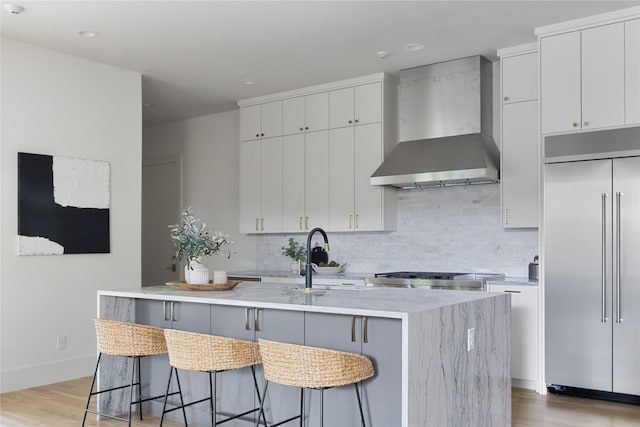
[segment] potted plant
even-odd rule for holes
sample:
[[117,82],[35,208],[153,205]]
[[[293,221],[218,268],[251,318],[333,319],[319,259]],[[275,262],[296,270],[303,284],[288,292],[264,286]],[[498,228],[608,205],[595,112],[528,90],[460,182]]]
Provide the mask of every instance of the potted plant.
[[288,238],[288,245],[282,247],[282,254],[292,259],[290,267],[291,271],[300,273],[300,264],[306,261],[306,251],[304,246],[295,241],[293,238]]
[[217,231],[211,235],[207,229],[207,225],[194,215],[190,207],[181,213],[181,222],[177,224],[169,226],[170,230],[170,234],[176,249],[174,260],[178,262],[183,260],[186,261],[185,272],[185,280],[191,284],[207,284],[209,281],[209,270],[201,263],[202,257],[216,254],[223,250],[227,251],[227,259],[232,254],[228,247],[233,242],[229,240],[229,236]]

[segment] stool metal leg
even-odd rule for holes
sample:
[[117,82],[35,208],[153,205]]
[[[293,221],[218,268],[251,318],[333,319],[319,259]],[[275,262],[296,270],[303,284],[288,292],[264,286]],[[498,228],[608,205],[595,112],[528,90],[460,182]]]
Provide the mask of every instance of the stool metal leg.
[[141,385],[142,385],[141,380],[140,361],[140,357],[135,357],[137,364],[137,372],[138,394],[138,400],[139,420],[143,420],[142,398]]
[[128,418],[128,426],[131,427],[132,411],[132,406],[134,390],[135,378],[135,369],[136,361],[137,357],[133,357],[131,369],[131,374],[130,395],[129,405]]
[[260,422],[261,415],[265,423],[265,427],[266,427],[266,420],[264,412],[264,404],[266,400],[266,394],[269,383],[269,381],[265,381],[264,390],[263,388],[262,398],[260,401],[260,405],[258,417],[256,421],[255,427],[258,427]]
[[92,395],[95,384],[96,379],[99,366],[102,355],[102,353],[99,353],[94,373],[91,384],[91,386],[85,409],[82,425],[82,427],[84,427]]
[[212,373],[209,371],[210,394],[211,423],[212,427],[216,427],[216,413],[217,409],[216,400],[216,392],[215,394],[216,386],[216,376],[217,372],[213,371],[213,380],[212,379]]
[[[260,407],[262,407],[262,402],[264,398],[264,394],[261,398],[260,394],[256,376],[255,368],[252,364],[251,368],[254,384],[255,389],[258,399]],[[262,414],[264,425],[266,427],[267,427],[266,416],[265,418],[264,413]],[[257,424],[261,423],[260,422],[260,417],[261,413],[259,411],[257,419]]]
[[300,419],[299,426],[302,427],[303,427],[304,415],[304,388],[300,388]]
[[362,406],[361,399],[357,383],[354,383],[356,393],[358,402],[361,419],[362,425],[362,427],[366,427],[366,425],[363,411]]
[[320,412],[320,426],[322,427],[324,426],[323,415],[323,402],[324,388],[320,388],[320,407],[321,405]]

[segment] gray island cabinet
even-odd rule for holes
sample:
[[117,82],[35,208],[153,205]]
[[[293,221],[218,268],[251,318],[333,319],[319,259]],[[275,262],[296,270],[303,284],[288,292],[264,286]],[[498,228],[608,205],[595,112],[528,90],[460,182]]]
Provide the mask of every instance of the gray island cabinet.
[[[98,291],[99,317],[117,319],[252,340],[261,338],[361,353],[371,358],[377,375],[360,384],[367,425],[372,427],[473,426],[509,426],[511,418],[510,366],[509,359],[510,295],[479,292],[374,288],[317,290],[307,293],[292,285],[243,282],[231,291],[185,291],[166,286],[149,287],[121,290]],[[222,373],[219,377],[220,407],[225,411],[243,411],[257,404],[249,370]],[[346,427],[360,425],[353,385],[325,391],[325,425]],[[267,423],[277,422],[296,414],[299,407],[299,390],[270,383],[267,399]],[[143,374],[150,375],[154,389],[165,387],[168,370],[166,358],[143,362]],[[305,393],[305,427],[319,426],[319,393],[312,391]],[[189,373],[182,384],[190,398],[207,392],[208,380],[204,374]],[[106,383],[117,382],[124,371],[106,365],[99,379]],[[191,420],[208,426],[207,404],[191,408]],[[100,400],[101,407],[122,405],[121,400]],[[469,348],[468,334],[472,329],[474,337],[473,348]],[[259,368],[258,381],[262,390],[265,381]],[[144,409],[158,413],[159,407],[155,404]],[[149,393],[148,377],[144,377],[144,392]],[[229,425],[249,425],[246,421],[236,420]]]

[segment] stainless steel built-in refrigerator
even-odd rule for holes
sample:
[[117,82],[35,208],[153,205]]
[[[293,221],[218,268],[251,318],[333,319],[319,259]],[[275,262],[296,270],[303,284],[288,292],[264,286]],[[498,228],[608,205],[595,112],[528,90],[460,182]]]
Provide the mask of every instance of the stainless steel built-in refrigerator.
[[640,392],[640,156],[640,127],[615,130],[549,137],[545,138],[544,195],[544,258],[546,371],[545,382],[550,385],[593,390],[639,396]]

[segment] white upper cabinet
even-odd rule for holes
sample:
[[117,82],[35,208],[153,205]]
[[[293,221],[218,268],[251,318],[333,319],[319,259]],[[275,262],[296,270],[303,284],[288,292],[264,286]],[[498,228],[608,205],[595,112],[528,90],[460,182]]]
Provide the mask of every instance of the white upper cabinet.
[[533,100],[538,98],[538,54],[522,54],[502,59],[502,89],[503,103],[509,103]]
[[627,16],[634,8],[618,11],[592,18],[587,25],[584,20],[575,22],[575,32],[571,27],[572,23],[564,23],[535,30],[540,37],[540,58],[541,130],[543,134],[616,127],[640,122],[640,67],[638,63],[640,36],[638,28],[638,19],[630,20]]
[[575,32],[543,38],[541,42],[541,81],[542,123],[542,133],[550,133],[580,128],[581,112],[580,51],[580,32]]
[[283,203],[283,232],[301,232],[305,231],[304,225],[305,215],[305,173],[306,169],[305,162],[305,134],[295,134],[283,136],[283,195],[282,199]]
[[589,29],[582,31],[582,128],[587,129],[624,125],[624,23],[618,23]]
[[329,92],[323,92],[305,96],[283,99],[283,134],[285,135],[329,129]]
[[325,229],[329,228],[329,131],[319,131],[306,134],[305,153],[305,210],[304,227],[305,231],[310,230],[316,227],[320,227]]
[[378,122],[382,120],[382,84],[378,82],[331,91],[329,100],[330,104],[330,129],[361,124],[365,124]]
[[625,22],[625,123],[627,124],[636,124],[640,123],[640,19],[637,19]]
[[274,101],[256,105],[244,106],[240,108],[240,137],[241,141],[246,141],[255,139],[275,137],[282,135],[282,101]]

